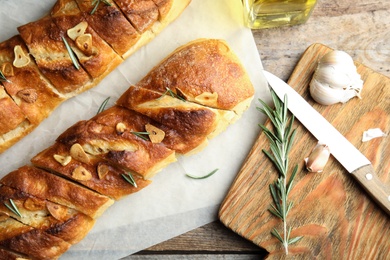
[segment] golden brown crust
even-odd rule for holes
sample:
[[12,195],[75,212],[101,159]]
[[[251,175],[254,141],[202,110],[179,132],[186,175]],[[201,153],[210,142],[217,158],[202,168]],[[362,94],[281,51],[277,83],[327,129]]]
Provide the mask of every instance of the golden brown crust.
[[[126,171],[114,166],[108,162],[95,156],[90,156],[90,160],[89,163],[85,163],[72,159],[68,164],[64,165],[55,160],[54,155],[60,155],[65,157],[70,155],[68,146],[57,142],[52,146],[40,153],[31,160],[35,166],[57,173],[82,184],[91,189],[117,200],[124,196],[138,191],[150,184],[152,182],[135,175],[133,176],[138,187],[136,187],[127,182],[123,177],[122,174],[126,174]],[[91,178],[87,180],[80,180],[74,177],[73,171],[78,167],[82,167],[91,173]]]
[[[52,87],[49,82],[44,79],[40,74],[38,69],[34,62],[31,62],[27,65],[19,68],[12,65],[12,75],[8,75],[7,78],[10,82],[4,81],[3,84],[7,92],[17,103],[20,108],[32,124],[37,125],[51,113],[63,100],[59,95],[53,92]],[[15,46],[19,46],[23,49],[24,53],[28,53],[27,48],[19,35],[17,35],[2,43],[0,43],[0,67],[4,64],[12,64],[15,58],[14,50]],[[9,115],[13,114],[11,112],[5,120],[13,120]],[[0,122],[7,122],[2,120]]]
[[41,230],[35,229],[28,232],[23,233],[8,239],[0,241],[0,246],[10,250],[22,253],[35,258],[42,259],[57,259],[61,255],[68,250],[71,245],[63,240],[47,233]]
[[31,259],[31,258],[25,255],[22,255],[15,252],[10,251],[0,247],[0,259],[9,260],[27,260]]
[[[115,53],[109,45],[104,41],[98,35],[88,24],[84,34],[90,34],[92,38],[92,46],[87,48],[91,48],[92,54],[89,50],[80,49],[75,42],[78,39],[71,39],[67,36],[66,37],[68,42],[76,54],[80,63],[83,67],[92,77],[94,81],[93,84],[95,85],[124,60]],[[66,36],[69,29],[73,28],[82,22],[87,22],[78,7],[76,2],[68,0],[69,3],[57,8],[52,13],[54,23],[59,27]]]
[[[153,0],[153,1],[158,8],[159,12],[159,20],[161,21],[165,19],[167,17],[171,10],[174,2],[176,1],[174,0]],[[183,0],[180,2],[184,2],[181,4],[189,4],[190,1],[187,1]],[[188,3],[185,3],[186,2]]]
[[164,125],[181,133],[185,133],[190,136],[212,137],[219,133],[227,127],[234,116],[234,112],[214,109],[191,102],[184,101],[177,97],[172,97],[171,94],[166,92],[162,94],[158,92],[147,89],[141,87],[131,86],[119,99],[117,102],[118,105],[131,109],[143,114]]
[[0,128],[0,135],[2,135],[14,129],[23,122],[26,118],[23,112],[22,111],[12,99],[5,91],[3,87],[3,86],[0,85],[0,123],[1,121]]
[[47,172],[31,166],[24,166],[12,172],[5,176],[0,181],[4,185],[14,188],[42,199],[45,199],[77,210],[93,218],[100,216],[113,202],[112,200],[105,196],[96,193]]
[[34,57],[41,72],[56,88],[60,93],[65,94],[73,92],[77,93],[81,92],[83,88],[88,88],[90,83],[90,78],[86,71],[81,68],[77,69],[71,59],[64,43],[62,39],[63,33],[55,24],[50,16],[46,16],[37,21],[18,27],[18,31],[25,42],[32,56]]
[[23,233],[29,232],[29,231],[33,230],[33,228],[29,226],[23,224],[7,215],[6,215],[2,214],[0,214],[0,242],[11,238]]
[[[79,242],[88,232],[93,226],[95,221],[91,218],[77,211],[70,208],[41,199],[26,193],[3,185],[0,188],[0,214],[7,214],[11,216],[24,224],[43,231],[60,238],[72,244]],[[10,204],[10,199],[15,204],[22,217],[10,211],[4,204]]]
[[[57,141],[70,146],[76,143],[80,144],[86,153],[94,155],[104,159],[114,164],[125,168],[142,176],[146,179],[151,177],[169,163],[176,161],[175,152],[160,144],[154,144],[147,140],[143,139],[132,133],[145,131],[145,125],[140,123],[142,119],[138,118],[136,114],[131,118],[124,118],[120,115],[116,115],[113,111],[117,111],[117,108],[111,108],[87,121],[80,121],[60,135]],[[117,124],[123,124],[125,128],[124,131],[118,131]]]
[[[235,55],[230,49],[226,42],[221,40],[207,39],[201,39],[189,43],[179,48],[149,72],[137,85],[137,86],[154,90],[161,93],[165,92],[167,87],[177,94],[183,95],[187,99],[194,102],[220,109],[233,110],[248,99],[252,98],[254,93],[254,89],[246,72]],[[203,93],[217,94],[217,99],[213,102],[200,98]],[[242,111],[236,111],[238,114]]]
[[152,0],[115,0],[118,6],[126,16],[134,27],[138,32],[142,33],[151,28],[154,23],[158,21],[159,15],[159,9],[156,5]]
[[89,24],[99,35],[103,39],[121,56],[125,54],[138,40],[140,36],[134,28],[118,8],[113,1],[109,0],[110,6],[103,3],[102,2],[93,14],[90,14],[94,8],[93,0],[76,0],[79,7]]

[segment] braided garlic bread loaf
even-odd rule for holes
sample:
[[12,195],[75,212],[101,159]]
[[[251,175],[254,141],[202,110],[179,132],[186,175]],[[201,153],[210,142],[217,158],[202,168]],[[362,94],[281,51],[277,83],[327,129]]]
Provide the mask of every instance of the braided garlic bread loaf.
[[[115,105],[87,120],[77,122],[60,135],[53,145],[31,159],[33,166],[24,166],[8,174],[0,180],[0,231],[0,259],[3,255],[14,260],[20,255],[28,259],[50,259],[57,258],[86,235],[92,227],[95,219],[103,213],[114,201],[142,189],[151,183],[150,178],[169,164],[176,161],[176,155],[183,154],[188,155],[201,150],[208,140],[227,128],[229,124],[235,122],[249,105],[254,93],[254,89],[244,68],[224,40],[202,39],[191,42],[176,50],[156,67],[136,85],[131,87],[120,97]],[[40,216],[36,219],[31,219],[34,214]]]

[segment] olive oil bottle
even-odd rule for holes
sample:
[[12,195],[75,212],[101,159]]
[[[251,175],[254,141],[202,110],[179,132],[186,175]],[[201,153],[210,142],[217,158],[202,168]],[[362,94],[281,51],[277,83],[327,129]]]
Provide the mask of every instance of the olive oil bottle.
[[253,29],[269,28],[283,26],[290,26],[305,23],[309,17],[316,4],[317,0],[243,0],[244,6],[244,18],[246,26]]

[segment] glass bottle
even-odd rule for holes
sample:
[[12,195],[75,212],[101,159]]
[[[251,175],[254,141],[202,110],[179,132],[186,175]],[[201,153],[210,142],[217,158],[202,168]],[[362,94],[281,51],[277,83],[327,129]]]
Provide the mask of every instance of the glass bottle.
[[305,23],[309,17],[316,4],[317,0],[243,0],[244,6],[244,18],[246,26],[253,29],[258,29],[285,26],[290,26]]

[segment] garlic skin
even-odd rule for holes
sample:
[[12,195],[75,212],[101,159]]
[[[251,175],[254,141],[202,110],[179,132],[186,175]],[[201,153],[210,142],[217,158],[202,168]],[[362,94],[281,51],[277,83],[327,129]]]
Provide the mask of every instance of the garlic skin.
[[310,83],[310,93],[313,99],[318,103],[324,105],[330,105],[338,103],[344,103],[356,96],[361,98],[360,94],[363,88],[363,83],[351,56],[345,52],[336,50],[328,53],[321,58],[318,64]]
[[306,168],[309,172],[318,173],[322,172],[330,156],[330,151],[328,146],[327,145],[318,143],[314,148],[308,158],[305,158]]

